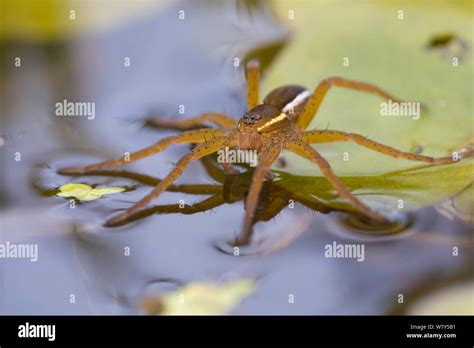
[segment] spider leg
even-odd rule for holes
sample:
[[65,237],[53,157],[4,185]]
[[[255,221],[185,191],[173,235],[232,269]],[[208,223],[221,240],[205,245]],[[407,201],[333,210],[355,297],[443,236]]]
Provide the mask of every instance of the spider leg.
[[267,206],[265,210],[256,213],[254,221],[256,222],[261,221],[268,221],[272,219],[280,213],[288,204],[288,199],[285,199],[285,197],[275,197],[271,203]]
[[210,197],[198,202],[191,205],[186,205],[182,206],[179,204],[159,205],[144,209],[141,210],[131,215],[127,220],[123,220],[115,225],[114,226],[116,227],[127,224],[127,223],[145,218],[154,214],[172,214],[176,213],[185,214],[193,214],[210,210],[219,206],[225,203],[223,199],[221,194],[219,195],[214,195]]
[[[93,170],[85,173],[82,175],[89,176],[95,176],[118,177],[123,178],[130,179],[148,186],[152,186],[153,187],[160,183],[161,179],[138,173],[134,172],[119,170]],[[181,193],[201,195],[218,194],[222,194],[223,189],[221,185],[203,184],[184,184],[182,185],[170,185],[167,189],[167,191],[172,192],[177,192]]]
[[[233,133],[229,136],[227,138],[220,150],[225,152],[226,148],[229,149],[238,144],[237,132],[233,130]],[[224,171],[229,175],[236,175],[240,172],[229,162],[225,161],[222,164]]]
[[302,141],[298,140],[293,140],[286,143],[285,147],[289,150],[317,164],[320,168],[322,173],[340,195],[349,201],[360,211],[371,218],[383,222],[387,220],[381,215],[372,210],[364,204],[352,194],[342,181],[334,174],[329,164],[314,148]]
[[246,69],[247,83],[248,87],[247,92],[248,102],[247,100],[248,111],[259,105],[259,87],[260,73],[259,64],[257,60],[252,60],[247,62]]
[[352,89],[374,94],[375,94],[398,103],[402,102],[400,100],[394,97],[382,89],[374,85],[368,83],[351,80],[339,77],[330,77],[321,81],[315,89],[306,105],[304,110],[298,117],[296,122],[300,129],[306,129],[309,125],[317,113],[324,98],[330,87],[334,86]]
[[335,211],[336,209],[328,207],[324,203],[313,197],[302,192],[293,192],[291,196],[291,198],[308,208],[314,211],[317,211],[323,214],[327,214],[334,210]]
[[228,162],[224,162],[223,164],[223,168],[226,173],[226,174],[231,175],[236,175],[240,172],[236,169],[236,167],[232,165],[232,164]]
[[263,181],[267,176],[268,169],[277,158],[281,150],[279,146],[275,144],[270,144],[259,152],[259,159],[258,164],[254,172],[246,199],[245,204],[245,214],[242,231],[236,241],[236,245],[245,245],[250,243],[253,223],[259,197],[263,185]]
[[207,142],[197,146],[179,160],[173,170],[146,196],[125,211],[106,221],[105,226],[114,226],[118,225],[142,208],[151,201],[156,198],[172,184],[184,171],[190,162],[199,159],[216,151],[219,149],[226,138],[225,137],[213,138]]
[[201,159],[201,162],[206,172],[209,176],[211,178],[216,182],[222,184],[225,180],[225,174],[219,166],[209,157],[205,157]]
[[359,134],[351,133],[347,133],[340,131],[335,131],[329,130],[325,131],[321,130],[322,131],[307,131],[303,133],[302,141],[308,143],[334,142],[341,141],[353,141],[362,146],[389,156],[415,161],[426,162],[436,164],[442,164],[453,163],[457,161],[452,156],[436,158],[401,151],[380,143],[370,140]]
[[221,129],[203,129],[187,131],[175,136],[167,137],[146,148],[130,154],[126,157],[114,160],[101,162],[83,167],[68,167],[59,169],[57,173],[67,175],[79,175],[94,170],[118,166],[122,166],[134,161],[153,155],[164,150],[168,147],[173,144],[200,143],[205,143],[208,139],[213,139],[217,137],[221,137],[225,135],[225,130]]
[[183,213],[184,214],[195,214],[195,213],[208,211],[212,209],[222,205],[226,203],[225,202],[222,196],[222,194],[218,194],[209,197],[203,200],[198,202],[191,205],[185,205],[179,212]]
[[147,119],[147,124],[158,127],[168,128],[182,130],[187,130],[193,127],[198,126],[203,126],[207,122],[211,122],[221,127],[226,128],[231,128],[235,126],[237,122],[237,120],[230,116],[222,113],[205,113],[198,116],[192,118],[182,119],[163,119],[158,117],[154,117],[148,120]]

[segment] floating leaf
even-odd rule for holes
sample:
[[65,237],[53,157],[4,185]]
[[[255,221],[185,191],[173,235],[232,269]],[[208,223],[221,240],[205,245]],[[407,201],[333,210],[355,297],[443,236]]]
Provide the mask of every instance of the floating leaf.
[[250,279],[240,279],[221,284],[209,281],[191,283],[173,292],[163,295],[159,302],[160,306],[152,306],[160,309],[158,314],[167,315],[217,315],[230,312],[243,298],[247,296],[254,290],[255,286],[254,280]]
[[59,187],[60,192],[56,195],[60,197],[72,197],[77,199],[81,201],[89,201],[94,200],[100,198],[105,195],[122,192],[126,189],[120,187],[98,188],[94,188],[86,184],[82,184],[70,183],[71,184],[66,184]]
[[[329,76],[339,76],[377,84],[394,95],[407,101],[420,101],[429,108],[421,113],[420,118],[395,116],[382,116],[380,110],[382,99],[369,94],[336,87],[330,90],[309,129],[326,128],[358,133],[377,141],[407,152],[421,151],[423,155],[438,157],[447,156],[471,143],[474,138],[472,124],[473,99],[472,94],[473,68],[471,64],[474,44],[472,28],[472,11],[462,11],[468,8],[469,2],[440,3],[429,11],[422,4],[431,4],[427,1],[403,2],[403,6],[386,1],[361,3],[357,6],[348,6],[344,3],[302,1],[298,2],[276,2],[277,11],[286,20],[290,9],[296,15],[286,23],[294,29],[293,40],[266,75],[263,84],[263,93],[283,84],[300,84],[312,89],[323,79]],[[341,177],[370,206],[393,206],[393,198],[407,199],[410,209],[431,205],[456,195],[472,183],[472,161],[411,172],[409,168],[420,167],[420,163],[389,157],[350,142],[318,144],[314,145],[329,162],[337,175]],[[314,164],[287,151],[284,155],[288,164],[285,171],[292,174],[282,185],[291,185],[296,192],[307,192],[334,200],[338,198]],[[447,28],[471,48],[456,62],[426,48],[426,43]],[[469,215],[473,205],[473,196],[464,196],[457,202],[456,209]],[[304,180],[295,175],[305,175]],[[403,9],[402,19],[399,10]]]

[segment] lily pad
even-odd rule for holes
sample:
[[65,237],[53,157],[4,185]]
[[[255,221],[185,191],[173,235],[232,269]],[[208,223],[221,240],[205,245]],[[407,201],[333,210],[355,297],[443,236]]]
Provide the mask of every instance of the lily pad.
[[[472,11],[463,11],[464,7],[448,3],[433,7],[428,10],[419,4],[428,2],[364,2],[347,10],[346,2],[302,1],[298,2],[276,2],[277,11],[288,26],[292,27],[295,34],[291,43],[268,72],[263,84],[264,94],[277,86],[288,84],[300,84],[312,90],[322,79],[331,76],[339,76],[375,84],[406,101],[422,102],[428,108],[421,111],[420,118],[382,116],[380,111],[383,100],[370,94],[334,87],[329,91],[317,116],[307,129],[327,128],[357,133],[406,152],[420,152],[424,155],[436,157],[447,156],[471,143],[474,137],[472,120],[473,110],[472,86],[473,76],[472,49],[474,45],[472,27]],[[371,206],[393,206],[395,198],[405,199],[409,210],[434,204],[454,196],[470,185],[473,179],[471,161],[464,160],[459,163],[412,171],[409,169],[419,167],[420,163],[389,157],[352,143],[346,142],[314,145],[330,163],[334,170],[359,197]],[[337,198],[314,164],[287,151],[285,158],[288,163],[284,184],[300,192],[309,192],[332,200]],[[468,44],[469,49],[457,65],[452,61],[425,47],[432,38],[447,29]],[[472,207],[472,197],[461,202]]]
[[60,193],[59,191],[56,195],[60,197],[71,197],[77,199],[81,201],[89,201],[98,199],[105,195],[123,192],[125,188],[118,187],[100,188],[94,188],[86,184],[82,184],[70,183],[71,184],[66,184],[59,187]]

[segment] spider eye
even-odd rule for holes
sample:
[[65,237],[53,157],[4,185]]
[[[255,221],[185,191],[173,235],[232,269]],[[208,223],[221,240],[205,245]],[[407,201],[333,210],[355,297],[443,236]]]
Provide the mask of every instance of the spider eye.
[[255,122],[254,116],[249,114],[244,114],[243,116],[243,120],[245,124],[250,125],[254,124]]

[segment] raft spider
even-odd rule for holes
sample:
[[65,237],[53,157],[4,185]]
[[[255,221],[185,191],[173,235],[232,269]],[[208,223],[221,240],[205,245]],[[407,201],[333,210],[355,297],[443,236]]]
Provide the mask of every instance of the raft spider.
[[[239,121],[223,113],[205,113],[193,118],[179,120],[154,118],[152,122],[156,125],[184,130],[178,135],[167,137],[148,147],[131,154],[127,160],[121,158],[89,165],[84,167],[69,167],[60,169],[58,173],[66,175],[79,175],[91,171],[110,167],[121,166],[162,151],[173,144],[198,144],[178,161],[175,167],[150,193],[126,210],[106,221],[104,226],[113,226],[121,224],[156,198],[172,184],[184,171],[190,162],[227,148],[258,151],[258,164],[255,169],[245,203],[245,213],[242,229],[236,243],[241,245],[250,243],[252,226],[259,197],[264,180],[268,177],[270,167],[283,149],[293,152],[315,163],[337,192],[346,199],[359,211],[371,219],[384,222],[386,218],[368,207],[353,195],[333,171],[327,161],[311,144],[346,141],[352,141],[362,146],[389,156],[436,164],[443,164],[455,162],[454,157],[445,157],[437,158],[400,151],[388,146],[368,139],[362,135],[334,130],[306,130],[316,114],[328,90],[333,86],[351,89],[374,94],[397,103],[402,102],[377,86],[368,83],[355,81],[339,77],[332,77],[322,80],[312,93],[303,87],[295,85],[287,85],[274,89],[263,99],[263,103],[259,105],[259,87],[260,73],[258,61],[249,61],[246,66],[248,110]],[[236,169],[229,163],[222,163],[227,174],[236,174]],[[191,130],[189,128],[206,124],[208,122],[215,124],[218,128],[206,128]]]

